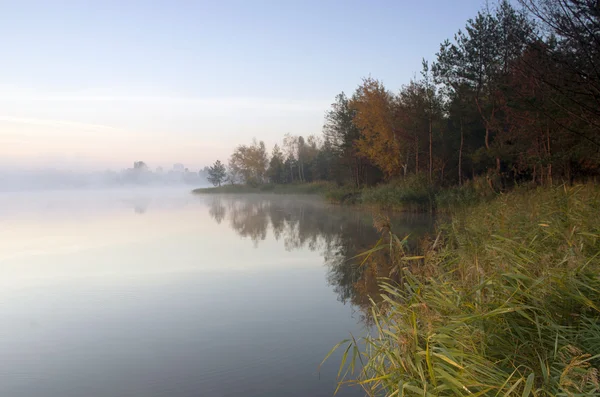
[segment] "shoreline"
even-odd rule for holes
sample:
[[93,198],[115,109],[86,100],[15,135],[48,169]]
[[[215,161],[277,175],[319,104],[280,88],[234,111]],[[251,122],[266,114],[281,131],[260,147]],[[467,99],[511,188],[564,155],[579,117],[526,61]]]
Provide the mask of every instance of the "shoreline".
[[[448,212],[455,209],[468,207],[491,200],[500,195],[488,187],[484,181],[476,180],[461,187],[439,187],[431,186],[419,180],[410,180],[406,181],[394,181],[387,183],[358,189],[346,186],[341,186],[328,182],[319,182],[288,184],[273,184],[251,185],[239,184],[193,189],[191,194],[270,194],[293,195],[318,195],[331,204],[371,210],[378,210],[394,212],[431,213]],[[516,187],[511,190],[517,190],[528,187]]]

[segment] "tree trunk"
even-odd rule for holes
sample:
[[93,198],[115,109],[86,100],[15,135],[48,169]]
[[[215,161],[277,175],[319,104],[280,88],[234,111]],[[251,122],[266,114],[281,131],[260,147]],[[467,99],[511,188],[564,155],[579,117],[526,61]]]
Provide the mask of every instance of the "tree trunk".
[[485,145],[487,150],[489,151],[490,147],[489,142],[489,129],[486,125],[485,132]]
[[418,136],[415,136],[415,174],[418,175],[419,173],[419,153]]
[[462,180],[463,182],[462,173],[462,158],[464,142],[464,136],[463,121],[461,117],[460,122],[460,146],[459,151],[458,168],[458,172],[459,186],[462,186]]
[[432,179],[433,163],[432,140],[433,142],[432,125],[432,120],[430,116],[429,123],[429,180],[430,186],[432,183]]
[[549,128],[548,125],[546,129],[547,139],[547,146],[548,164],[548,168],[547,179],[550,186],[552,186],[552,168],[551,149],[551,145]]
[[446,162],[444,162],[443,164],[442,162],[441,169],[441,180],[443,183],[444,179],[445,173]]

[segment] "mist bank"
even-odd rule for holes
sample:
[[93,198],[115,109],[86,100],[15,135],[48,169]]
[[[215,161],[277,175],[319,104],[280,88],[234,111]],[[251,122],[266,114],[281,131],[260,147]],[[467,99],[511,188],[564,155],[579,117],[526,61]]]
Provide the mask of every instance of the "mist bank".
[[129,169],[118,172],[110,170],[93,172],[81,172],[69,170],[59,170],[48,169],[44,170],[10,170],[0,171],[0,192],[13,191],[34,191],[39,190],[102,188],[148,186],[185,186],[196,187],[208,185],[206,178],[202,173],[181,171],[155,172],[144,170]]

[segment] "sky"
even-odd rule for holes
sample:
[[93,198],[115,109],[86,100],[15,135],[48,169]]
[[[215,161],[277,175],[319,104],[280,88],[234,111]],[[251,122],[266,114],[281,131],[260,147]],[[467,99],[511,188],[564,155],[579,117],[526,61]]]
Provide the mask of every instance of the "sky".
[[352,93],[366,75],[382,80],[388,89],[397,90],[420,72],[422,58],[433,60],[441,42],[451,37],[486,4],[481,0],[395,0],[312,0],[166,1],[108,0],[96,1],[0,0],[0,133],[0,163],[1,167],[103,170],[129,167],[138,159],[154,167],[182,163],[194,170],[220,159],[225,162],[236,145],[249,143],[255,137],[270,146],[281,141],[284,134],[320,136],[325,114],[338,92]]

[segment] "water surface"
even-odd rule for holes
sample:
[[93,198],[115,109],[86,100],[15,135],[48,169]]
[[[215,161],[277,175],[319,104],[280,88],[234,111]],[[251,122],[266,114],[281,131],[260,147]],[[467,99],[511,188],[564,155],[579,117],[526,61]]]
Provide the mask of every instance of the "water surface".
[[[360,334],[365,326],[360,308],[368,292],[360,287],[354,261],[347,260],[372,245],[377,238],[370,213],[327,205],[315,197],[265,196],[195,196],[182,189],[103,190],[1,193],[0,203],[0,395],[27,397],[131,396],[136,397],[169,396],[331,396],[335,387],[336,359],[325,365],[319,373],[318,365],[332,346],[351,333]],[[402,233],[422,234],[432,225],[429,218],[412,216],[395,221]],[[343,389],[340,396],[361,396],[359,389]]]

